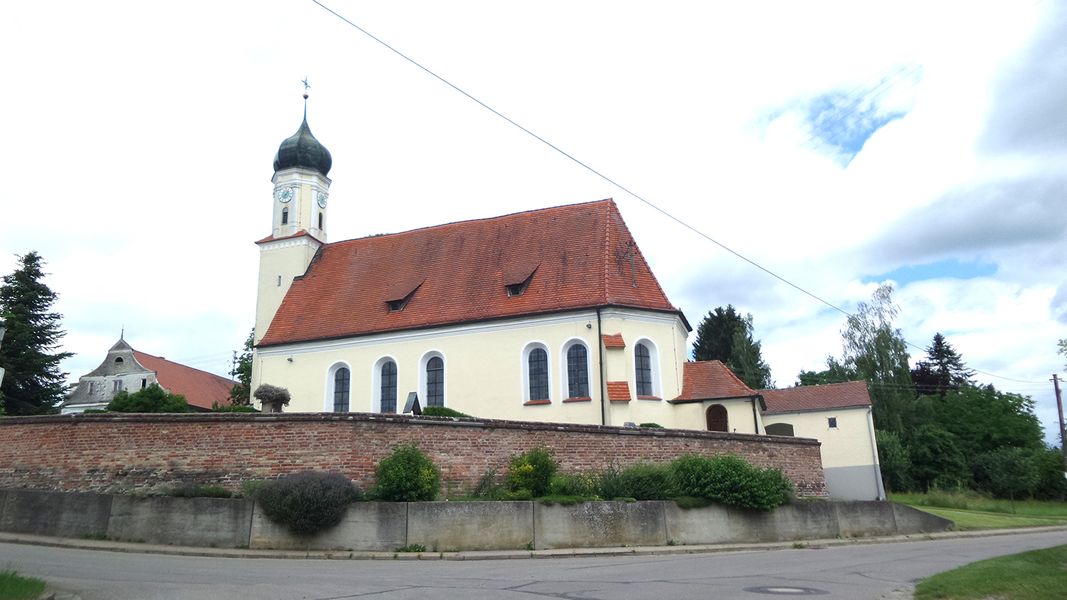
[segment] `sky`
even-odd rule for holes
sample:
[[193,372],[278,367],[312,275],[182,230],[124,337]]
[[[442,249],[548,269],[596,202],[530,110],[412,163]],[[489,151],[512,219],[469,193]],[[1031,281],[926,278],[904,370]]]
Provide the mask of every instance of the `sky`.
[[[917,359],[940,331],[986,384],[1033,397],[1049,441],[1057,427],[1050,376],[1065,369],[1055,341],[1067,337],[1067,221],[1062,213],[1067,171],[1067,9],[1055,0],[988,2],[448,2],[321,0],[325,5],[483,102],[706,236],[831,304],[851,312],[885,280],[894,283],[899,327]],[[309,0],[159,3],[62,1],[6,5],[0,26],[3,193],[0,197],[0,274],[16,269],[16,256],[37,250],[46,261],[47,283],[57,294],[71,381],[98,365],[121,332],[136,349],[224,375],[253,324],[258,255],[254,241],[271,233],[272,155],[301,122],[304,78],[310,83],[307,121],[331,154],[330,241],[612,197],[672,302],[696,325],[709,310],[730,304],[751,315],[778,387],[793,385],[800,370],[822,370],[827,356],[840,356],[844,316],[690,230],[498,117]]]

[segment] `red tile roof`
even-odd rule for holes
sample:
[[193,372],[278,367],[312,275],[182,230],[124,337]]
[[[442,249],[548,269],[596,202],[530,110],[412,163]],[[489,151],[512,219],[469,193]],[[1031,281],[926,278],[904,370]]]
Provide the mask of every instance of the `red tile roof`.
[[626,344],[621,333],[618,333],[609,335],[607,334],[602,335],[603,344],[605,348],[625,348]]
[[758,394],[746,385],[723,363],[717,360],[708,361],[686,362],[683,366],[683,385],[681,394],[672,402],[696,401],[714,399],[750,397]]
[[606,384],[609,401],[630,401],[631,398],[629,386],[627,381],[608,381]]
[[231,380],[203,371],[135,350],[133,350],[134,358],[146,369],[154,371],[160,386],[171,393],[183,395],[189,405],[211,410],[213,404],[226,405],[231,404],[228,397],[233,384]]
[[[629,232],[613,200],[602,200],[351,240],[324,245],[304,276],[295,280],[259,345],[263,346],[342,337],[605,306],[633,307],[681,313],[669,302]],[[421,283],[402,310],[389,311],[388,301],[404,287]],[[509,298],[506,286],[525,274],[533,273],[525,292]]]
[[820,410],[872,406],[866,383],[861,381],[843,383],[809,386],[803,386],[771,390],[761,390],[767,406],[766,414],[773,414]]

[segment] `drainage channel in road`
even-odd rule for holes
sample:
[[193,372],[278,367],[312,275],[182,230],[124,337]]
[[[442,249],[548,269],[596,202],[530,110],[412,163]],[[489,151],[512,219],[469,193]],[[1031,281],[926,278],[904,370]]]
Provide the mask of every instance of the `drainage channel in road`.
[[826,595],[830,592],[814,588],[783,586],[761,586],[755,587],[743,588],[743,591],[758,594],[792,596],[803,596]]

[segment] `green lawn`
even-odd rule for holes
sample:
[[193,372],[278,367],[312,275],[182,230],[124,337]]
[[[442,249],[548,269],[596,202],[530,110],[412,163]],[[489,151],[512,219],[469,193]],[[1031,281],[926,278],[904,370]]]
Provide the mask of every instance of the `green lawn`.
[[0,600],[31,600],[36,598],[41,595],[45,588],[45,583],[41,580],[20,576],[15,571],[9,570],[4,571],[0,571]]
[[955,521],[959,530],[985,529],[1061,525],[1067,524],[1067,503],[1061,502],[1027,500],[1012,502],[1005,500],[998,500],[972,493],[957,493],[935,492],[930,494],[894,493],[891,500]]
[[916,600],[948,599],[953,600],[980,600],[994,598],[998,600],[1060,600],[1064,598],[1067,579],[1067,545],[1049,549],[1034,551],[977,562],[929,578],[919,583],[914,596]]

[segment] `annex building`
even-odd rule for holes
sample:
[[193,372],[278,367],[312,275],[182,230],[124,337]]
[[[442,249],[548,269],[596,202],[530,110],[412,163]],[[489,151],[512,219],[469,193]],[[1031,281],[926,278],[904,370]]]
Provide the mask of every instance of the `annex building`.
[[789,390],[751,390],[719,361],[690,362],[687,338],[692,328],[682,312],[671,304],[626,225],[617,205],[608,199],[335,242],[327,241],[331,154],[311,133],[306,117],[295,134],[281,143],[274,161],[271,234],[257,242],[260,252],[252,387],[267,383],[287,388],[292,396],[287,412],[397,412],[410,392],[416,392],[423,406],[445,406],[480,418],[621,426],[651,422],[674,428],[813,437],[822,441],[827,483],[832,496],[869,499],[883,497],[865,383],[848,384],[847,391],[813,388],[799,395]]

